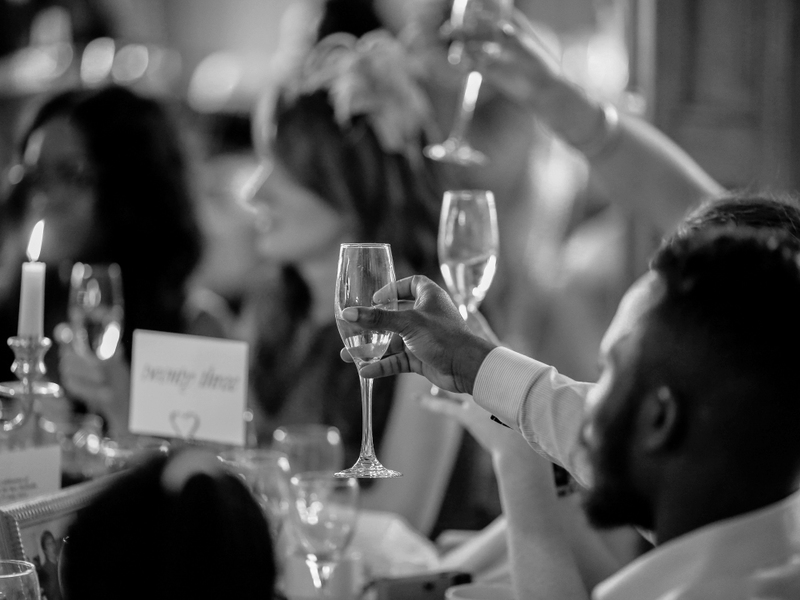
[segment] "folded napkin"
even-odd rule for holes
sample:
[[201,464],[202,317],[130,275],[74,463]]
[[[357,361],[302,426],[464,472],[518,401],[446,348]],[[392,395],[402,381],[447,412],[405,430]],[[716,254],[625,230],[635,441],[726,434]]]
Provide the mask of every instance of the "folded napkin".
[[359,516],[353,540],[350,547],[361,554],[370,578],[407,576],[437,570],[440,565],[436,547],[431,541],[410,526],[404,518],[394,513],[381,511],[361,510]]

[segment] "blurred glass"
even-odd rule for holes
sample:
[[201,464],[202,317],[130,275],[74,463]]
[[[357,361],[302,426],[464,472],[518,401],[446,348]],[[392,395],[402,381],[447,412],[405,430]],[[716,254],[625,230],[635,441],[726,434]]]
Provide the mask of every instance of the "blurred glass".
[[340,432],[337,427],[320,424],[296,424],[279,427],[274,431],[272,448],[285,454],[288,458],[292,474],[309,471],[337,472],[344,467],[344,449]]
[[4,600],[41,600],[38,578],[34,565],[30,562],[14,560],[0,560],[0,597]]
[[239,448],[224,451],[218,454],[219,458],[228,469],[244,481],[262,508],[269,522],[273,535],[273,539],[278,539],[288,509],[290,467],[288,458],[285,454],[276,450],[266,449],[247,449]]
[[327,472],[305,472],[292,476],[291,481],[292,500],[290,513],[303,550],[307,557],[312,573],[314,586],[321,597],[331,597],[327,593],[327,585],[354,534],[358,514],[359,484],[356,478],[338,478]]
[[124,307],[121,270],[117,264],[104,265],[80,263],[74,264],[71,277],[69,306],[68,310],[70,326],[73,333],[73,345],[78,353],[84,356],[93,356],[100,360],[107,360],[115,354],[121,338],[123,326]]
[[147,459],[155,454],[168,453],[171,447],[170,441],[165,439],[155,437],[130,435],[123,438],[111,439],[107,438],[102,441],[102,452],[107,470],[111,473],[124,470]]
[[55,444],[60,445],[61,455],[62,486],[70,485],[105,475],[108,471],[103,450],[103,421],[100,416],[93,414],[77,414],[69,412],[62,414],[41,415],[38,420],[38,436],[40,445]]

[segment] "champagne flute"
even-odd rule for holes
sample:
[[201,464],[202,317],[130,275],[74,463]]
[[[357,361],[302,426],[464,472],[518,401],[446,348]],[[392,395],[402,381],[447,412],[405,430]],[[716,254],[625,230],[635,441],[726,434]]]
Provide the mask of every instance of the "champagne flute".
[[[358,367],[380,360],[387,349],[392,336],[391,332],[365,329],[342,318],[343,309],[349,307],[373,307],[373,295],[382,288],[395,282],[394,268],[389,244],[342,244],[340,248],[335,296],[335,319],[345,346]],[[337,477],[387,478],[400,477],[401,473],[386,468],[378,460],[374,451],[372,424],[372,395],[373,381],[360,376],[362,407],[362,435],[360,455],[353,467],[335,473]],[[393,301],[382,308],[397,309],[396,289]]]
[[468,321],[471,313],[475,313],[488,290],[495,274],[499,242],[497,218],[493,193],[487,190],[457,190],[445,192],[440,218],[438,238],[438,254],[444,281],[463,318]]
[[[453,0],[449,22],[449,28],[456,39],[451,45],[447,59],[453,64],[458,64],[463,60],[464,50],[464,42],[461,38],[471,34],[488,32],[490,41],[482,43],[482,51],[487,55],[497,55],[501,49],[499,35],[503,23],[509,21],[514,0]],[[425,155],[430,159],[466,166],[487,164],[488,160],[484,154],[470,146],[466,139],[467,131],[472,121],[483,78],[480,70],[480,64],[476,63],[469,66],[469,72],[464,80],[459,107],[448,138],[441,143],[428,146],[424,149]]]
[[41,600],[40,588],[38,578],[34,564],[26,561],[14,560],[0,560],[0,598],[12,600]]
[[307,557],[307,562],[311,570],[314,585],[321,598],[327,597],[326,586],[332,575],[338,561],[342,556],[353,536],[357,518],[359,485],[355,478],[335,478],[328,472],[306,472],[294,475],[291,479],[292,501],[292,509],[291,513],[302,548]]
[[[463,319],[469,323],[471,319],[483,329],[484,320],[477,318],[477,309],[487,293],[496,271],[499,237],[494,197],[490,190],[455,190],[445,192],[440,217],[437,245],[441,271],[447,288]],[[431,396],[439,396],[442,392],[435,384],[431,389]],[[491,339],[494,335],[484,330],[484,337]]]
[[116,352],[122,333],[124,309],[120,266],[114,263],[108,265],[77,263],[72,268],[68,314],[73,336],[73,344],[77,352],[87,357],[93,356],[102,361],[110,359]]

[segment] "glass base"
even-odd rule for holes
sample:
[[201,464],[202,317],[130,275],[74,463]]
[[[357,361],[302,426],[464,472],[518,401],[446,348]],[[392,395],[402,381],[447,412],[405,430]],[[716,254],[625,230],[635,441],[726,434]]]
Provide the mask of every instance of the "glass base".
[[367,459],[360,457],[352,467],[335,473],[334,476],[338,478],[365,478],[369,479],[386,478],[394,478],[401,477],[403,473],[386,468],[376,459]]
[[427,146],[424,150],[424,155],[431,159],[443,162],[447,162],[463,166],[481,166],[488,163],[488,159],[485,154],[474,149],[466,144],[459,144],[451,139],[447,139],[443,143]]

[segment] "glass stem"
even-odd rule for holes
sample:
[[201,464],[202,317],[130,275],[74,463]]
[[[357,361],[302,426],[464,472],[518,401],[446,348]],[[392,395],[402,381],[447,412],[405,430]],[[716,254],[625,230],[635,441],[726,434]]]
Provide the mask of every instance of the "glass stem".
[[307,559],[306,563],[309,567],[312,577],[312,581],[315,588],[319,593],[319,596],[327,599],[328,595],[327,585],[333,572],[335,564],[311,559]]
[[372,418],[372,403],[373,381],[371,378],[367,379],[359,375],[361,389],[362,411],[362,435],[360,457],[371,461],[376,461],[373,441]]
[[450,134],[449,139],[459,144],[464,138],[471,123],[482,82],[483,76],[478,70],[470,71],[464,82],[460,106]]

